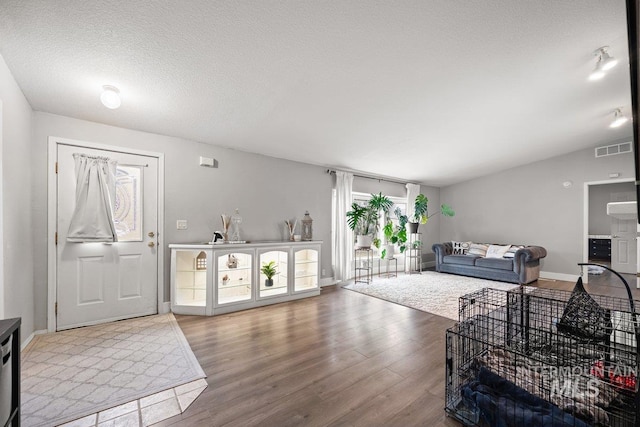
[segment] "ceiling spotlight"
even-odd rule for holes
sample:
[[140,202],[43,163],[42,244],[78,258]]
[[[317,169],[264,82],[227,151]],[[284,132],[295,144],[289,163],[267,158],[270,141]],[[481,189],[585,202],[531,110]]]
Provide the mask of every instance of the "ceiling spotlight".
[[600,48],[601,53],[600,58],[600,60],[602,64],[601,66],[604,71],[607,71],[611,69],[617,65],[618,61],[614,58],[608,54],[607,50],[605,50],[609,47],[602,47],[604,48]]
[[120,92],[116,87],[108,85],[103,86],[103,91],[100,97],[102,104],[106,107],[110,109],[116,109],[120,107],[121,103],[121,99],[119,94]]
[[617,108],[614,112],[614,119],[612,123],[610,124],[610,128],[616,128],[622,125],[628,121],[628,118],[621,112],[621,108]]
[[619,61],[608,54],[607,49],[610,47],[604,46],[594,51],[594,55],[598,57],[598,60],[596,66],[590,75],[588,80],[598,80],[604,77],[606,71],[607,71],[614,67]]

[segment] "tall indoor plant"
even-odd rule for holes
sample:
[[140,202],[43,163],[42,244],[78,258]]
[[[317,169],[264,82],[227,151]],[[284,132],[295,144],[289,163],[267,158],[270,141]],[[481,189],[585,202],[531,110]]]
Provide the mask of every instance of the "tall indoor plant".
[[440,213],[444,216],[451,217],[455,216],[455,212],[449,205],[443,204],[440,206],[440,210],[430,215],[428,213],[428,198],[423,194],[419,194],[414,201],[414,212],[409,220],[409,229],[411,233],[417,233],[419,224],[426,224],[429,218],[439,213]]
[[370,247],[372,243],[379,247],[379,241],[377,238],[377,233],[379,229],[380,213],[388,213],[394,203],[386,196],[381,193],[378,194],[371,194],[371,197],[365,205],[361,205],[355,202],[352,205],[352,210],[346,213],[348,226],[356,235],[356,246],[361,248]]
[[381,259],[389,258],[393,255],[396,244],[401,254],[407,249],[406,241],[407,243],[407,234],[406,225],[408,222],[408,217],[404,215],[399,207],[396,207],[394,213],[398,222],[396,225],[389,218],[383,228],[384,234],[388,244],[384,246],[380,254]]

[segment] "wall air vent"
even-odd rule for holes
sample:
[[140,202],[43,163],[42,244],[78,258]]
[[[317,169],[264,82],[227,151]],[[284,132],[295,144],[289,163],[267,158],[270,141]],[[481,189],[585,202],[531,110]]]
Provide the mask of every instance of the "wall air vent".
[[632,142],[626,142],[622,143],[605,146],[597,147],[595,149],[595,158],[614,155],[619,154],[629,153],[633,151],[632,148]]

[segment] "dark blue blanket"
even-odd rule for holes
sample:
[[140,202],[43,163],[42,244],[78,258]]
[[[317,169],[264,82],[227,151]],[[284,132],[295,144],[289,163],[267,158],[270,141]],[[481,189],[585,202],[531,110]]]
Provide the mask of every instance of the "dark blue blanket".
[[545,400],[533,395],[509,381],[493,373],[481,366],[477,379],[462,387],[462,395],[466,402],[479,411],[480,418],[489,425],[493,427],[532,427],[536,426],[543,427],[588,427],[588,424]]

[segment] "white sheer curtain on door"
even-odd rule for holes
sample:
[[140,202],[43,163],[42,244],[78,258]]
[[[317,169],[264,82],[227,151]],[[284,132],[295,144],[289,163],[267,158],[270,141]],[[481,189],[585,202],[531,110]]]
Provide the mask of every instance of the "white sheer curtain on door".
[[70,222],[67,241],[72,242],[117,242],[117,237],[113,216],[116,182],[115,178],[117,162],[105,157],[95,157],[82,154],[74,153],[76,181],[76,206]]
[[[406,208],[407,217],[410,218],[413,216],[415,209],[414,209],[416,197],[420,194],[420,185],[409,183],[406,184],[407,192],[407,210]],[[405,263],[405,272],[409,272],[410,268],[410,261],[407,263]]]
[[420,185],[409,183],[406,184],[407,192],[407,207],[406,212],[409,219],[414,213],[414,205],[416,197],[420,194]]
[[332,251],[333,255],[333,267],[336,280],[340,282],[348,280],[351,276],[351,266],[353,255],[353,238],[351,230],[348,227],[346,213],[350,209],[352,202],[352,194],[353,174],[341,171],[336,171],[336,199],[334,216],[335,220],[335,231]]

